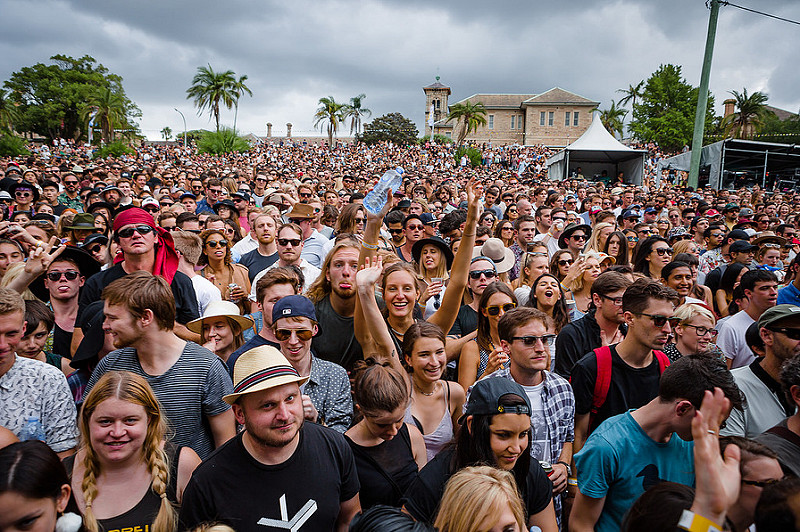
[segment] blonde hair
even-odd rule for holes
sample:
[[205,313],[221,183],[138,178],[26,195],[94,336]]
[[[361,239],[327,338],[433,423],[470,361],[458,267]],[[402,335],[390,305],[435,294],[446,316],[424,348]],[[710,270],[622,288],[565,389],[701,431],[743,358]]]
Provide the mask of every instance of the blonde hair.
[[191,531],[194,532],[235,532],[235,530],[227,525],[220,523],[206,523],[200,525]]
[[471,466],[460,470],[448,480],[434,524],[435,528],[440,532],[480,532],[488,528],[487,521],[496,519],[503,507],[509,506],[520,530],[526,530],[524,510],[513,474],[490,466]]
[[672,245],[673,249],[674,256],[680,253],[690,253],[689,250],[691,244],[693,243],[697,244],[692,240],[680,240]]
[[[5,273],[0,281],[0,287],[7,288],[11,283],[13,281],[23,274],[25,267],[25,262],[20,262],[14,263],[8,266]],[[27,286],[21,293],[22,300],[38,300],[38,299]]]
[[600,247],[599,240],[599,236],[602,230],[606,228],[611,227],[613,232],[617,226],[615,224],[607,222],[600,222],[595,225],[585,248],[585,252],[587,253],[592,251],[597,252],[603,252],[604,250]]
[[686,324],[693,318],[696,316],[701,316],[711,320],[712,323],[716,324],[716,319],[713,313],[707,308],[696,303],[686,303],[677,307],[673,316],[680,319],[680,324]]
[[152,490],[161,497],[161,504],[151,529],[160,532],[174,531],[177,527],[177,511],[167,497],[170,469],[167,457],[161,445],[167,430],[167,423],[157,399],[144,377],[125,371],[110,371],[103,375],[85,398],[79,419],[79,427],[81,435],[81,449],[85,452],[83,463],[85,468],[81,487],[85,503],[84,518],[84,525],[89,532],[99,532],[100,528],[92,509],[92,504],[98,493],[96,482],[101,473],[101,465],[90,443],[89,421],[96,408],[105,400],[113,397],[143,407],[147,415],[147,430],[141,456],[152,477]]
[[[582,273],[581,275],[571,282],[569,286],[566,286],[571,292],[576,293],[581,293],[584,289],[584,277]],[[598,263],[602,263],[601,258],[598,252],[593,251],[589,251],[583,254],[586,261],[592,258],[598,261]]]

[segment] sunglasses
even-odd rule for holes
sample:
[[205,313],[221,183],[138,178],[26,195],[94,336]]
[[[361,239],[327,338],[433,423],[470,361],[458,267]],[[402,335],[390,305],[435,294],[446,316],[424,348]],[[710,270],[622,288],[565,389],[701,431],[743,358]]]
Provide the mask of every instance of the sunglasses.
[[570,259],[560,259],[562,260],[558,260],[557,262],[559,266],[565,266],[573,264],[574,260]]
[[644,313],[640,313],[640,315],[648,317],[651,319],[656,327],[663,327],[668,321],[672,329],[680,323],[680,318],[676,317],[671,317],[660,315],[655,315]]
[[299,193],[299,197],[304,198],[309,198],[313,195],[309,193]]
[[671,248],[656,248],[652,251],[655,251],[659,256],[663,256],[667,255],[671,256],[673,253],[673,249]]
[[628,242],[634,242],[632,243],[638,242],[638,237],[634,236],[628,236],[627,238]]
[[482,275],[489,279],[494,278],[497,274],[495,270],[488,269],[486,270],[481,270],[473,271],[469,272],[469,277],[474,280],[479,280]]
[[306,329],[276,329],[275,334],[276,338],[280,341],[285,341],[291,339],[292,333],[296,333],[298,339],[302,341],[306,341],[310,340],[313,336],[313,331]]
[[541,341],[544,346],[547,347],[551,346],[555,340],[556,335],[548,334],[541,336],[518,336],[512,337],[512,341],[518,340],[522,341],[525,346],[530,347],[535,345],[537,341]]
[[227,247],[229,241],[225,240],[220,240],[218,241],[207,241],[206,244],[208,247],[215,248],[219,246],[220,247]]
[[684,327],[689,327],[695,329],[698,336],[705,336],[710,333],[712,339],[716,337],[718,333],[718,331],[712,328],[708,328],[703,326],[698,326],[689,324],[685,324]]
[[491,316],[496,316],[500,314],[501,310],[504,313],[508,312],[513,309],[517,306],[514,302],[501,305],[495,305],[487,306],[486,309],[487,314]]
[[296,247],[300,245],[301,241],[300,239],[288,239],[281,238],[277,239],[279,245],[284,246],[286,246],[290,244],[294,247]]
[[137,232],[138,234],[143,236],[155,231],[155,229],[148,225],[137,225],[137,226],[125,228],[117,231],[117,236],[121,238],[129,238],[133,236],[134,232]]
[[25,192],[17,191],[16,193],[15,191],[15,196],[20,197],[28,197],[32,195],[30,192]]
[[84,248],[91,253],[97,253],[101,250],[102,246],[98,244],[98,245],[93,246],[90,248]]
[[79,272],[69,270],[71,271],[59,272],[55,271],[47,274],[47,277],[50,281],[55,282],[59,281],[63,275],[68,281],[73,281],[79,277]]
[[392,234],[400,234],[404,232],[403,229],[389,229],[389,233]]
[[768,329],[774,332],[778,332],[786,335],[789,339],[794,340],[800,340],[800,329],[794,328],[772,328]]

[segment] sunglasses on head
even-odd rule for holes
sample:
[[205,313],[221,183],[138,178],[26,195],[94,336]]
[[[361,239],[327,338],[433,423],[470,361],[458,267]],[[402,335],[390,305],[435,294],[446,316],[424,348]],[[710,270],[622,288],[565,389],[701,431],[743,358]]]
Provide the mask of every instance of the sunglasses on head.
[[469,272],[470,279],[477,280],[483,275],[488,279],[494,278],[497,275],[495,271],[496,270],[488,269],[486,270],[481,270],[473,271]]
[[50,281],[55,282],[59,281],[63,275],[68,281],[73,281],[78,278],[80,272],[69,270],[71,271],[59,272],[51,272],[47,274],[47,277]]
[[284,246],[286,246],[290,244],[294,247],[296,247],[300,245],[301,241],[300,239],[290,239],[278,238],[277,240],[279,245]]
[[530,347],[535,345],[537,341],[541,341],[545,347],[549,347],[555,341],[556,335],[549,334],[541,336],[518,336],[512,337],[512,341],[521,340],[525,346]]
[[512,302],[501,305],[495,305],[487,306],[486,309],[487,314],[491,316],[496,316],[500,314],[501,310],[504,313],[508,312],[513,309],[517,306],[515,303]]
[[217,241],[207,241],[206,244],[208,247],[215,248],[219,246],[220,247],[227,247],[228,241],[226,240],[221,240]]
[[135,232],[143,236],[155,231],[155,229],[148,225],[137,225],[137,226],[125,228],[117,231],[117,236],[121,238],[128,238],[132,237]]
[[640,315],[648,317],[652,320],[654,325],[657,327],[663,327],[668,321],[672,329],[679,324],[681,320],[677,317],[666,316],[660,315],[654,315],[645,313],[641,313]]
[[296,333],[298,339],[302,341],[306,341],[310,340],[313,336],[313,331],[306,329],[276,329],[275,334],[276,338],[280,341],[285,341],[290,339],[293,332]]

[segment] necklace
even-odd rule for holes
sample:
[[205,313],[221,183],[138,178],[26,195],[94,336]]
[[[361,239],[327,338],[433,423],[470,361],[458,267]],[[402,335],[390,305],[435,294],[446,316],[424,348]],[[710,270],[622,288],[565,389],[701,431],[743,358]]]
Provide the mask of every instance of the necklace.
[[425,392],[415,385],[415,389],[425,396],[430,396],[434,395],[436,389],[435,384],[433,391],[429,392],[430,393]]

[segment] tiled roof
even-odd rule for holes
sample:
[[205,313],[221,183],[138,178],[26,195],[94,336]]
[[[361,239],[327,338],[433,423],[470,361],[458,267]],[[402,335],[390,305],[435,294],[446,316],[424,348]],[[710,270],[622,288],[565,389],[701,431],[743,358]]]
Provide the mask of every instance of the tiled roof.
[[797,116],[797,114],[786,110],[771,106],[765,105],[766,110],[770,111],[776,115],[779,120],[784,121]]
[[506,109],[521,108],[522,102],[536,96],[532,94],[474,94],[455,103],[464,103],[468,101],[472,103],[482,103],[488,109]]
[[599,103],[560,88],[555,87],[539,95],[534,95],[524,101],[524,104],[529,105],[546,104],[550,105],[557,104],[586,105],[598,106]]

